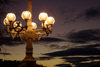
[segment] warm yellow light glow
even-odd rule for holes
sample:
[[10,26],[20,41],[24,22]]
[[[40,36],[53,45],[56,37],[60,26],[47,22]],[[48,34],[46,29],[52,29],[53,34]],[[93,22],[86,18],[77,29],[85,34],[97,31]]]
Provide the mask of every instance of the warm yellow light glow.
[[6,17],[8,20],[9,21],[15,21],[16,19],[16,17],[14,13],[8,13]]
[[43,12],[39,14],[39,20],[41,21],[45,21],[47,19],[48,15],[47,13]]
[[48,17],[46,21],[48,25],[50,24],[54,24],[55,23],[55,19],[52,17]]
[[7,18],[5,18],[3,22],[4,22],[4,25],[10,25],[10,24]]
[[36,29],[37,28],[37,24],[34,22],[32,22],[32,29]]
[[32,15],[30,11],[23,11],[21,16],[24,20],[28,20],[32,18]]
[[[22,27],[22,25],[19,21],[15,21],[17,22],[14,22],[14,27],[18,27],[17,26],[19,27]],[[19,26],[18,25],[19,23]]]

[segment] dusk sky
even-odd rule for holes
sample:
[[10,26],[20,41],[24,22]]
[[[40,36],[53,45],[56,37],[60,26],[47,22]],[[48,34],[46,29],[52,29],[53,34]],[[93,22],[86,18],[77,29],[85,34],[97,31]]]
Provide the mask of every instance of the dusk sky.
[[[36,22],[38,26],[38,28],[41,28],[41,23],[38,18],[39,13],[42,12],[47,12],[49,16],[53,16],[55,19],[55,24],[53,25],[52,34],[51,34],[47,37],[37,42],[33,42],[33,46],[34,50],[33,51],[33,55],[36,59],[38,64],[43,64],[44,66],[51,67],[64,67],[61,65],[65,65],[65,67],[68,65],[72,65],[72,67],[84,64],[85,63],[89,64],[84,67],[90,67],[88,66],[91,62],[96,63],[96,62],[100,62],[100,0],[32,0],[32,21]],[[0,59],[6,58],[4,59],[6,60],[21,60],[24,58],[25,54],[25,43],[20,41],[21,40],[13,40],[12,42],[12,39],[8,37],[4,37],[4,42],[2,38],[2,40],[0,44],[1,52],[2,53],[10,53],[4,57],[4,55],[0,54]],[[13,12],[16,14],[17,20],[18,21],[23,21],[21,17],[21,12],[27,10],[27,0],[11,0],[13,1],[11,4],[7,5],[7,13],[9,12]],[[5,14],[4,18],[6,16]],[[76,59],[76,63],[75,61]],[[79,59],[81,60],[78,60]]]

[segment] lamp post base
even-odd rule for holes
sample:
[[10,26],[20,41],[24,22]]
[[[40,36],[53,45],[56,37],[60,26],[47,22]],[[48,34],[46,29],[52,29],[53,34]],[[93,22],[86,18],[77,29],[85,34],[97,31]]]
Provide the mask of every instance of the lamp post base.
[[42,67],[40,65],[36,64],[36,61],[22,61],[20,65],[17,67]]
[[32,62],[28,61],[30,62],[23,62],[17,67],[40,67],[42,66],[35,64],[37,63]]
[[21,62],[21,64],[17,67],[42,67],[40,65],[36,64],[36,60],[34,59],[35,58],[29,55],[27,55]]

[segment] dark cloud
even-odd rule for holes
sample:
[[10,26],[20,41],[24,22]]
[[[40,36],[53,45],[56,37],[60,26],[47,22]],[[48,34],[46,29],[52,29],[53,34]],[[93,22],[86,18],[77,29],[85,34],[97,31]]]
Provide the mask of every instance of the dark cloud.
[[[96,60],[100,59],[100,48],[99,50],[100,44],[91,44],[93,45],[82,46],[84,47],[73,48],[66,50],[58,51],[45,54],[46,55],[52,57],[63,57],[61,59],[65,60],[63,61],[67,63],[67,62],[73,64],[71,65],[75,65],[77,67],[89,67],[96,66],[100,66],[99,62],[100,64],[100,61],[93,61]],[[62,64],[59,66],[59,63],[58,65],[59,67],[61,66],[62,67],[63,67],[63,64]],[[87,62],[87,61],[92,61],[88,63]],[[83,62],[85,63],[80,63]]]
[[[63,57],[62,59],[64,59],[66,63],[68,59],[68,62],[76,64],[82,62],[82,61],[88,61],[88,59],[90,59],[91,57]],[[92,58],[95,58],[95,57],[92,57]],[[87,59],[87,58],[89,58]],[[99,58],[100,58],[100,57]]]
[[48,37],[44,37],[46,38],[41,38],[40,42],[41,41],[52,42],[54,42],[65,41],[65,40],[58,38]]
[[92,41],[100,41],[100,30],[98,29],[93,29],[95,30],[91,29],[89,30],[83,30],[76,32],[72,32],[65,36],[69,39],[67,40],[74,43],[86,43]]
[[[0,40],[0,45],[3,45],[12,46],[24,44],[24,42],[20,40],[22,39],[18,38],[13,39],[10,37],[1,37]],[[39,41],[35,41],[32,43],[39,43],[44,42],[42,43],[46,42],[48,43],[51,42],[60,42],[65,41],[65,40],[58,38],[46,37],[45,38],[41,38]]]
[[10,37],[1,37],[0,40],[0,45],[2,45],[13,46],[23,44],[23,42],[21,42],[20,38],[17,38],[13,39]]
[[44,37],[42,38],[38,41],[34,41],[37,42],[61,42],[66,40],[58,38],[48,37]]
[[5,4],[5,5],[9,3],[11,1],[9,0],[0,0],[0,6],[1,4]]
[[[66,60],[65,61],[65,62],[69,62],[76,66],[77,67],[97,67],[95,66],[99,67],[100,66],[99,62],[100,64],[100,61],[93,61],[96,60],[100,59],[100,56],[95,57],[91,56],[89,57],[63,57],[62,59]],[[87,63],[88,62],[85,61],[92,61]],[[80,63],[83,62],[85,63]]]
[[85,15],[87,18],[100,17],[100,7],[98,8],[91,8],[87,10],[86,9]]
[[74,19],[75,20],[77,20],[83,18],[84,20],[87,19],[85,20],[90,20],[99,19],[100,17],[100,6],[96,7],[89,8],[82,12],[77,15]]
[[65,49],[67,47],[65,46],[61,46],[56,43],[63,42],[67,41],[65,40],[60,38],[48,37],[44,37],[39,40],[33,42],[33,43],[40,44],[41,43],[47,47],[48,47],[52,50],[53,49]]
[[[86,10],[85,11],[83,14],[83,16],[87,19],[99,19],[100,17],[100,6],[98,7],[93,7]],[[81,15],[81,17],[82,17],[82,16]]]
[[52,57],[40,57],[35,59],[39,60],[49,60],[54,58]]
[[[86,9],[81,12],[81,11],[76,14],[75,15],[75,10],[70,10],[70,8],[68,13],[68,9],[67,11],[65,7],[65,10],[63,7],[62,11],[63,10],[61,13],[65,15],[64,19],[65,17],[65,23],[71,22],[75,22],[79,20],[86,20],[84,21],[91,20],[97,20],[98,19],[99,21],[100,15],[100,6],[96,6],[98,7],[94,7],[88,8]],[[68,15],[69,15],[69,16],[68,17]]]
[[97,46],[100,47],[100,44],[94,44],[93,46],[91,45],[83,47],[75,48],[70,49],[66,50],[58,51],[50,53],[44,54],[52,57],[58,57],[59,56],[60,57],[65,56],[69,56],[74,55],[72,56],[77,55],[100,55],[100,50],[96,48]]
[[60,67],[73,67],[69,64],[58,64],[55,66]]
[[53,49],[66,49],[68,47],[66,46],[60,46],[57,44],[50,44],[50,46],[49,47]]
[[11,53],[1,52],[0,53],[2,55],[11,55]]

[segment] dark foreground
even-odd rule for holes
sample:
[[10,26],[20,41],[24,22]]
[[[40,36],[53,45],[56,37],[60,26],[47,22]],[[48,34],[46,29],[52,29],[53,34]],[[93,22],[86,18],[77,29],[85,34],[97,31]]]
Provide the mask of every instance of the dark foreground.
[[[17,67],[22,63],[19,61],[15,61],[17,60],[13,61],[8,60],[2,61],[4,60],[0,59],[0,67]],[[40,65],[40,67],[45,67],[42,65]]]

